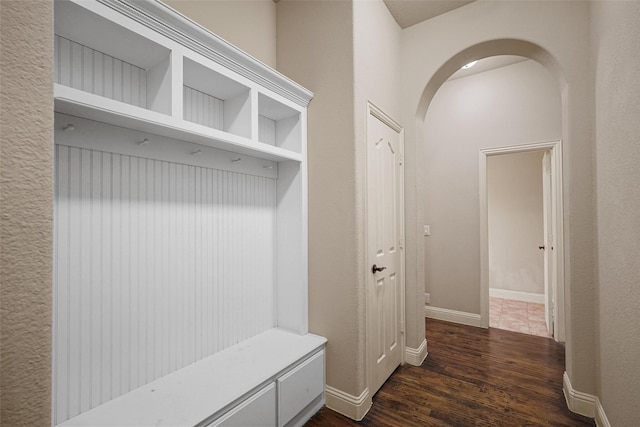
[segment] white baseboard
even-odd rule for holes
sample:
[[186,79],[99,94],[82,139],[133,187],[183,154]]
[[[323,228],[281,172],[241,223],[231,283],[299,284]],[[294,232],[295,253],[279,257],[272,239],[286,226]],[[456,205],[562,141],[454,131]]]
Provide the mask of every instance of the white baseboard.
[[369,394],[369,389],[367,388],[357,397],[344,392],[327,385],[325,388],[326,406],[330,409],[357,421],[361,421],[372,406],[372,398]]
[[596,396],[578,391],[574,390],[567,373],[566,370],[563,375],[563,391],[569,410],[575,413],[592,418],[594,418],[596,414],[596,403],[598,400]]
[[481,320],[481,316],[478,314],[464,312],[429,306],[425,306],[425,317],[440,320],[477,327],[482,327]]
[[494,297],[507,299],[526,302],[534,303],[543,304],[545,303],[544,294],[531,293],[527,292],[509,290],[493,288],[489,288],[489,293],[490,297]]
[[602,405],[601,404],[600,400],[596,397],[596,409],[595,422],[597,427],[611,427],[611,425],[607,418]]
[[421,366],[428,354],[427,347],[427,342],[426,337],[417,349],[412,348],[408,347],[405,347],[405,363],[415,366]]

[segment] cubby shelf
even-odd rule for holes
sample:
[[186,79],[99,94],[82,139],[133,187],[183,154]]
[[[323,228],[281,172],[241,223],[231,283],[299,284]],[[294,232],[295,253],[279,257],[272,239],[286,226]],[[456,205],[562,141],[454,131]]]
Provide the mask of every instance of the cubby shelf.
[[[99,0],[92,2],[73,0],[57,0],[55,11],[56,26],[55,81],[54,93],[56,111],[111,124],[168,136],[185,141],[275,161],[302,161],[305,154],[302,150],[302,125],[311,93],[236,49],[234,63],[221,56],[216,48],[231,49],[230,45],[211,33],[204,33],[209,39],[208,50],[198,53],[181,44],[130,19],[123,19],[113,10],[140,10],[156,14],[155,19],[170,17],[182,26],[189,25],[194,34],[192,40],[203,37],[203,29],[160,2],[151,1],[133,2],[118,0]],[[234,70],[243,70],[246,75],[237,74]],[[281,93],[269,92],[275,86]],[[117,17],[117,22],[104,17]]]

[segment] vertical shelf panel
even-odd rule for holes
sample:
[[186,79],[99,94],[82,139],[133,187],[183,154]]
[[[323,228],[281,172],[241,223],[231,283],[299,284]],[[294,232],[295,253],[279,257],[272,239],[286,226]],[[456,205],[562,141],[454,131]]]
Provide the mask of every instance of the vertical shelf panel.
[[307,333],[307,275],[306,212],[303,200],[305,182],[303,178],[304,170],[302,165],[296,162],[280,162],[279,167],[279,174],[277,186],[277,227],[276,250],[278,254],[277,263],[277,326],[302,334]]

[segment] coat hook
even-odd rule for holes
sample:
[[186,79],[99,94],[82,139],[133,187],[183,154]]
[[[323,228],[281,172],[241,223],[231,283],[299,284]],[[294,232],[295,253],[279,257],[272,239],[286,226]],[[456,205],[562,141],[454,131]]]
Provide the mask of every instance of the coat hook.
[[198,150],[193,151],[192,150],[191,155],[198,155],[202,154],[202,151],[198,149]]
[[243,160],[240,158],[235,158],[237,159],[232,159],[231,162],[237,162]]
[[146,138],[145,138],[142,140],[137,142],[137,144],[143,146],[141,145],[145,145],[149,144],[150,141]]
[[61,129],[64,131],[71,131],[75,130],[75,126],[72,124],[67,124]]

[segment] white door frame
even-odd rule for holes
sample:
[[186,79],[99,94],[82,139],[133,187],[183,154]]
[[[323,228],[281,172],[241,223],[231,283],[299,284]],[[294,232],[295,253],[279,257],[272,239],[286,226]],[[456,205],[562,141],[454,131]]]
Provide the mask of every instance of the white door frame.
[[544,285],[545,321],[548,331],[555,336],[556,334],[554,313],[555,315],[555,309],[553,308],[555,303],[553,290],[557,287],[557,278],[555,275],[555,253],[550,251],[555,251],[555,243],[553,240],[556,233],[556,219],[552,212],[555,205],[555,191],[552,184],[553,176],[553,172],[551,166],[551,154],[550,150],[545,150],[543,156],[542,162],[543,186],[542,192],[543,198],[543,250],[544,258],[543,263]]
[[[398,218],[401,232],[400,241],[400,288],[401,292],[400,301],[401,336],[400,341],[401,364],[405,364],[406,335],[405,294],[406,294],[405,267],[405,221],[404,216],[405,212],[404,203],[404,168],[401,168],[398,178],[399,210]],[[404,166],[404,128],[382,110],[367,100],[367,106],[365,126],[365,143],[368,143],[367,124],[371,117],[379,120],[399,134],[399,149],[401,162]],[[367,370],[367,392],[373,382],[373,361],[371,355],[373,350],[370,346],[373,328],[371,321],[369,295],[366,296],[366,310],[367,360],[366,364]],[[374,277],[371,273],[369,261],[369,240],[368,231],[369,219],[368,210],[364,209],[364,240],[366,259],[364,263],[367,295],[373,284]],[[366,182],[364,207],[368,206],[368,182]],[[365,155],[365,161],[366,169],[368,160]]]
[[481,326],[485,328],[489,327],[489,274],[488,243],[488,214],[487,191],[487,157],[495,155],[547,150],[551,152],[552,185],[555,190],[556,210],[551,214],[555,216],[556,227],[555,244],[553,254],[555,258],[556,269],[555,306],[554,338],[561,342],[565,342],[564,255],[564,248],[562,174],[562,145],[561,140],[503,147],[480,149],[479,160],[480,240],[481,284],[480,300]]

